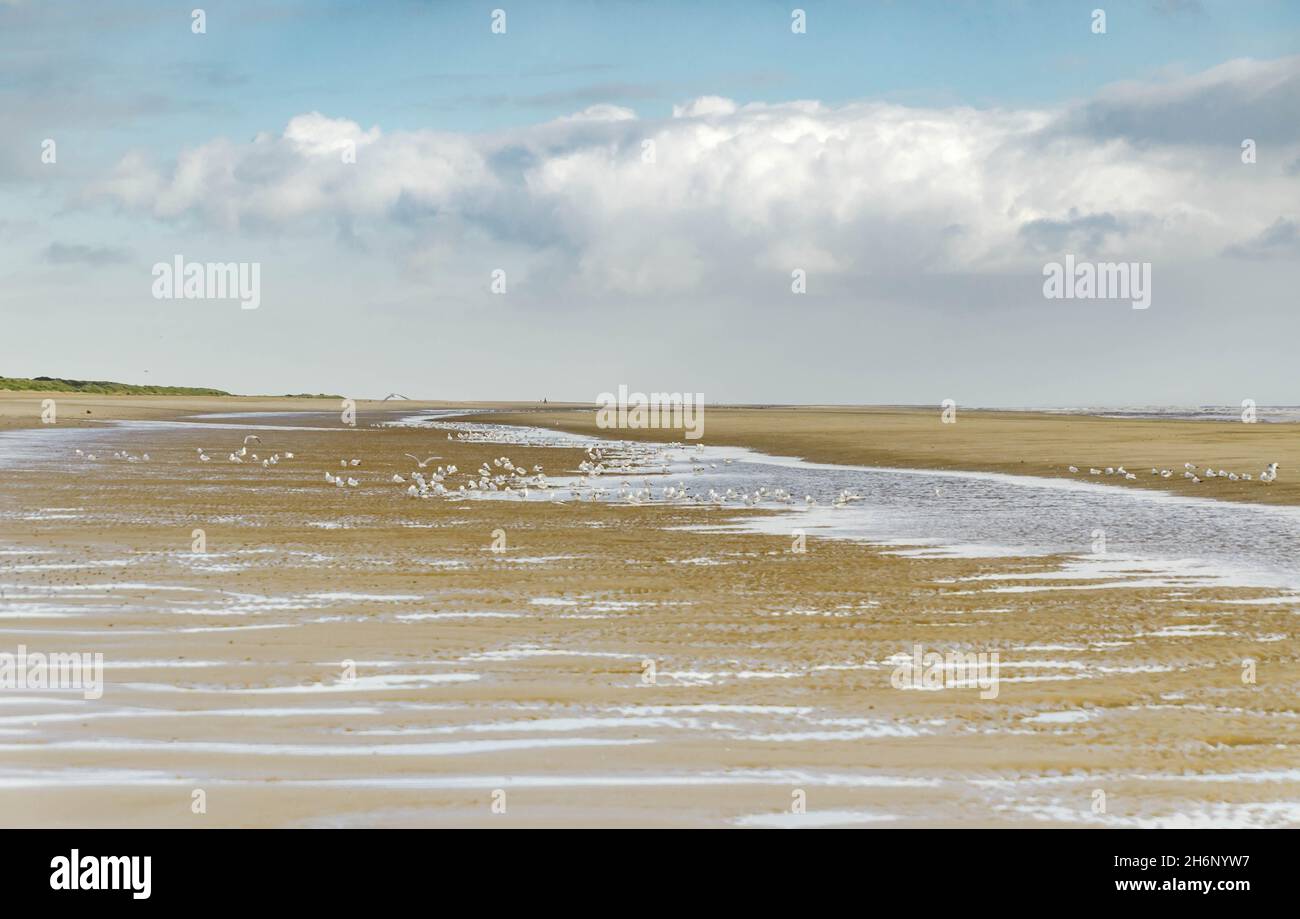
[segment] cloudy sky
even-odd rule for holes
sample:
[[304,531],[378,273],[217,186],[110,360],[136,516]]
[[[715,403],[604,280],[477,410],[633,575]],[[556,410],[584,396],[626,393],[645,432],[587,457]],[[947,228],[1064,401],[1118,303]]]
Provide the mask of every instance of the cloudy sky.
[[[193,32],[190,3],[0,1],[0,376],[47,375],[217,387],[243,393],[316,391],[434,398],[592,400],[607,389],[703,392],[709,401],[1031,405],[1300,403],[1300,5],[1293,2],[805,2],[806,34],[791,31],[793,3],[729,2],[207,2],[205,34]],[[1065,259],[1151,263],[1152,306],[1135,311],[1127,300],[1046,300],[1043,266]],[[151,267],[180,255],[188,262],[258,262],[261,307],[245,311],[233,300],[156,300]],[[505,34],[492,32],[494,6],[505,10]],[[806,293],[791,292],[793,271],[806,272]],[[1094,7],[1106,9],[1105,34],[1094,33]],[[504,273],[506,293],[492,292],[493,272]]]

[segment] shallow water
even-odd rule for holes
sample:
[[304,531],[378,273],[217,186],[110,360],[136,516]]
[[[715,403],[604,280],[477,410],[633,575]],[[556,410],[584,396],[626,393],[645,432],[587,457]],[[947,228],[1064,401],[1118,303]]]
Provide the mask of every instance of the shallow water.
[[[816,463],[793,457],[773,456],[738,447],[675,447],[649,450],[643,445],[533,428],[451,424],[412,416],[402,424],[430,424],[472,431],[489,442],[601,448],[609,455],[629,455],[640,470],[629,474],[606,472],[601,485],[614,492],[623,481],[646,488],[648,476],[656,496],[668,485],[682,485],[697,499],[711,492],[753,494],[760,486],[793,494],[795,506],[760,499],[753,506],[783,510],[781,516],[746,520],[740,526],[760,532],[789,535],[797,529],[816,536],[857,539],[903,547],[903,552],[921,555],[986,556],[1080,555],[1070,574],[1081,579],[1131,577],[1154,571],[1166,584],[1266,587],[1300,590],[1300,508],[1247,504],[1090,482],[1079,477],[1055,479],[980,472],[918,470]],[[836,496],[848,490],[862,499],[843,506],[831,506]],[[529,499],[548,500],[546,493],[536,493]],[[804,505],[805,496],[812,496],[817,505]]]
[[[1165,584],[1261,587],[1300,591],[1300,508],[1246,504],[1099,483],[1079,477],[1053,479],[1003,474],[836,465],[768,455],[738,447],[654,446],[537,428],[454,422],[463,410],[431,410],[412,414],[390,424],[454,432],[485,444],[598,448],[631,464],[631,473],[608,471],[581,484],[576,476],[550,477],[551,489],[530,492],[528,500],[620,500],[620,486],[650,490],[648,501],[662,502],[664,487],[682,487],[691,497],[672,501],[709,503],[708,492],[737,493],[727,506],[740,506],[739,495],[781,489],[793,496],[792,504],[760,499],[751,506],[783,511],[779,516],[747,519],[739,527],[782,536],[801,530],[812,536],[855,539],[894,546],[901,555],[982,557],[1064,554],[1080,556],[1070,571],[1080,579],[1117,579],[1153,573]],[[160,434],[182,429],[248,430],[239,420],[257,421],[256,430],[315,431],[338,429],[267,423],[291,414],[236,413],[195,417],[231,421],[109,422],[101,429],[41,428],[0,432],[0,467],[48,462],[79,466],[89,462],[72,451],[100,452],[95,463],[114,462],[111,452],[130,442],[135,453],[161,448]],[[862,498],[843,506],[831,505],[844,490]],[[519,499],[496,492],[466,495],[478,499]],[[45,509],[46,519],[76,519],[58,509]],[[345,527],[347,522],[323,521],[315,525]]]

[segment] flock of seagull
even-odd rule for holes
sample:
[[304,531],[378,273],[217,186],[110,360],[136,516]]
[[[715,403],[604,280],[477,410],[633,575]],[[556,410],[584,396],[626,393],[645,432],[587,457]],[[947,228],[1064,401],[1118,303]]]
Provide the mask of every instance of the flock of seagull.
[[[707,463],[680,444],[621,446],[619,453],[595,446],[586,447],[586,459],[578,464],[577,475],[561,480],[548,479],[541,465],[519,466],[506,456],[495,457],[454,484],[452,477],[459,473],[457,465],[433,465],[441,456],[404,454],[417,467],[408,473],[391,475],[391,483],[405,486],[405,495],[415,498],[458,498],[493,495],[526,499],[534,492],[545,493],[558,504],[566,494],[576,500],[596,501],[610,499],[632,504],[679,503],[756,506],[764,503],[818,505],[813,495],[804,495],[802,501],[784,489],[761,486],[751,492],[734,490],[694,492],[682,481],[656,488],[647,477],[638,486],[627,478],[606,487],[603,483],[617,477],[659,473],[670,476],[670,464],[678,460],[674,450],[685,450],[691,473],[701,474],[718,469],[718,463]],[[1257,476],[1207,466],[1203,469],[1186,462],[1181,477],[1197,485],[1206,479],[1270,483],[1276,481],[1279,465],[1271,462]],[[239,448],[228,453],[229,463],[254,463],[266,469],[295,458],[294,452],[276,452],[263,457],[249,449],[258,449],[262,442],[257,434],[248,434]],[[502,443],[502,431],[447,433],[448,440],[488,443]],[[1088,467],[1087,476],[1116,476],[1129,481],[1138,480],[1138,475],[1122,466]],[[325,471],[325,482],[338,488],[356,488],[362,483],[354,476]],[[846,488],[828,503],[833,507],[843,507],[865,499]],[[151,460],[148,452],[137,456],[118,450],[113,458],[133,463]],[[360,458],[340,459],[340,465],[345,473],[361,466]],[[1150,474],[1167,480],[1176,475],[1173,469],[1151,467]],[[506,435],[505,442],[538,446],[524,437]],[[202,448],[195,448],[199,462],[207,463],[213,458]],[[97,455],[77,449],[75,455],[93,461]],[[1081,475],[1081,468],[1070,464],[1068,472]],[[733,459],[725,458],[722,465],[732,465]]]
[[[1202,475],[1205,479],[1221,478],[1230,481],[1251,481],[1255,478],[1249,473],[1231,472],[1221,468],[1217,471],[1209,465],[1202,471],[1194,464],[1185,462],[1182,477],[1197,485],[1203,481]],[[1089,467],[1088,474],[1094,476],[1110,476],[1117,475],[1127,480],[1135,480],[1139,477],[1122,466],[1101,468]],[[1272,462],[1258,476],[1258,481],[1270,486],[1277,478],[1278,463]],[[1174,475],[1173,470],[1152,467],[1151,474],[1168,480]],[[1073,474],[1080,474],[1080,468],[1070,464],[1068,471]]]
[[[113,455],[113,459],[124,460],[131,463],[142,462],[147,462],[151,459],[149,453],[144,453],[138,457],[125,451],[115,451]],[[75,449],[75,455],[83,458],[88,461],[97,461],[97,456],[93,453],[85,453],[80,449]]]
[[[534,492],[546,493],[552,502],[561,503],[566,492],[576,500],[596,501],[611,499],[633,504],[660,503],[685,503],[723,505],[734,502],[749,506],[767,502],[796,504],[796,497],[783,489],[759,487],[752,492],[739,492],[729,487],[724,493],[711,488],[706,494],[695,494],[682,481],[656,488],[649,479],[642,479],[640,486],[627,479],[607,487],[600,484],[605,478],[650,473],[670,474],[669,465],[676,457],[665,449],[656,449],[633,459],[615,456],[598,447],[588,447],[577,469],[578,475],[570,481],[549,480],[541,465],[519,465],[504,455],[482,463],[477,470],[465,474],[465,481],[453,487],[447,479],[459,471],[455,465],[439,466],[427,475],[417,470],[405,477],[394,473],[392,483],[407,485],[405,492],[409,497],[467,497],[497,493],[503,497],[526,499]],[[843,490],[832,502],[832,506],[843,507],[864,498],[848,490]],[[716,462],[707,464],[695,457],[688,457],[694,474],[717,468]],[[424,469],[439,457],[433,456],[423,461],[410,454],[404,454]],[[805,494],[803,504],[813,506],[818,500]],[[732,460],[724,459],[723,465],[731,465]]]
[[[245,437],[242,445],[238,451],[232,451],[229,455],[229,461],[233,463],[258,462],[259,458],[257,453],[249,453],[248,444],[261,444],[260,436],[250,434]],[[283,459],[294,459],[294,453],[286,452],[282,454],[277,453],[265,458],[260,459],[261,465],[265,468],[276,465]],[[199,460],[207,463],[212,458],[201,448],[196,448]]]

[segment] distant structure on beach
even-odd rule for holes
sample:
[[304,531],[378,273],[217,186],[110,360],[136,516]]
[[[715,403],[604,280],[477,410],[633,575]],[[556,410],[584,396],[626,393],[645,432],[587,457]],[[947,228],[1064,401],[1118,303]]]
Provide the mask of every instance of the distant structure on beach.
[[410,401],[409,397],[401,394],[395,393],[390,393],[381,401],[387,401],[397,399],[403,400]]

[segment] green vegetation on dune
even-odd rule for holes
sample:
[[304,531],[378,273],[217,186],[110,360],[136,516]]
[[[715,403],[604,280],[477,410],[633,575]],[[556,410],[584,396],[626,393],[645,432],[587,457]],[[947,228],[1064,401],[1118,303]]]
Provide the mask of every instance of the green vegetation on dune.
[[[47,377],[43,376],[32,378],[9,378],[0,376],[0,391],[68,392],[75,393],[121,395],[157,395],[230,397],[235,394],[212,388],[142,385],[127,384],[109,381],[88,381]],[[339,395],[302,393],[273,397],[278,398],[308,398],[341,399]]]
[[28,379],[0,377],[0,390],[16,391],[69,392],[99,394],[178,395],[230,396],[229,392],[208,388],[201,388],[126,384],[109,381],[89,381],[42,377]]

